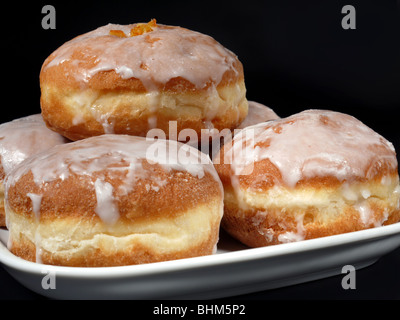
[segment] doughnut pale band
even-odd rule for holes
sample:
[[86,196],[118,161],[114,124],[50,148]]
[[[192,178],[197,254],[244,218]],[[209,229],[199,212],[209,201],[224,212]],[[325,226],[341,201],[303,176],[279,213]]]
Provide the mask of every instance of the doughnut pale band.
[[[88,89],[78,89],[42,84],[42,112],[50,128],[73,140],[83,139],[90,136],[106,133],[126,134],[142,136],[146,136],[148,131],[155,128],[163,130],[167,138],[171,138],[169,131],[169,121],[177,121],[177,133],[186,128],[193,129],[200,138],[202,129],[215,128],[219,130],[226,128],[233,130],[246,117],[248,108],[244,81],[214,89],[211,91],[189,92],[177,94],[173,92],[161,91],[154,94],[148,93],[138,93],[127,91],[113,92]],[[153,108],[156,103],[157,108]]]
[[[216,196],[215,201],[187,210],[184,214],[152,220],[140,221],[130,224],[123,222],[113,225],[111,233],[109,227],[100,221],[96,221],[74,217],[58,221],[54,219],[47,219],[38,223],[36,219],[18,214],[9,209],[7,219],[12,227],[10,231],[10,246],[13,253],[27,260],[54,265],[97,267],[139,264],[178,259],[212,254],[218,240],[218,230],[220,222],[214,213],[222,210],[221,202]],[[40,235],[40,246],[36,246],[38,242],[38,235]]]

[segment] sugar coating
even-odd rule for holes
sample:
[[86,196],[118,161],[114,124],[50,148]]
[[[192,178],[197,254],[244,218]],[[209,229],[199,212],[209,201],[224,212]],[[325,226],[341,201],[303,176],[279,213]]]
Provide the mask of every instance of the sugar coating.
[[[159,24],[153,31],[136,36],[123,38],[109,34],[111,30],[120,30],[129,36],[130,30],[138,24],[124,25],[108,24],[73,39],[64,44],[53,53],[53,58],[44,68],[48,68],[71,61],[79,68],[80,72],[75,74],[76,80],[81,82],[83,86],[98,72],[114,70],[123,79],[135,78],[140,80],[149,92],[155,89],[157,85],[166,83],[173,78],[181,77],[191,82],[199,89],[206,87],[211,82],[218,84],[226,71],[231,70],[237,71],[233,66],[237,58],[232,52],[225,48],[210,36],[183,28],[167,26]],[[94,67],[87,69],[83,67],[87,58],[94,58],[96,63]],[[79,59],[73,54],[77,52],[84,52],[83,58]]]

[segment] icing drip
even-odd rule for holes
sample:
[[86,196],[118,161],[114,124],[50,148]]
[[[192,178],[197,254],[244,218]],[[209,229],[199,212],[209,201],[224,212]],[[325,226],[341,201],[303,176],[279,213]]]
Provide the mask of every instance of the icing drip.
[[36,219],[39,219],[40,215],[40,209],[42,198],[42,197],[43,196],[32,193],[27,193],[27,196],[31,199],[32,203],[33,212],[35,215]]
[[116,205],[113,200],[113,189],[112,185],[107,182],[102,181],[97,179],[94,184],[96,195],[97,201],[97,205],[95,211],[104,222],[111,225],[117,221],[119,217],[119,211]]
[[29,157],[35,154],[45,150],[53,146],[66,143],[67,141],[64,137],[54,132],[47,128],[40,114],[33,115],[14,120],[0,125],[0,157],[2,166],[5,174],[8,174],[15,166]]
[[385,162],[394,171],[397,167],[397,160],[393,145],[378,134],[353,117],[338,112],[317,110],[308,110],[289,117],[255,125],[243,129],[234,137],[233,152],[233,157],[231,166],[236,175],[251,174],[249,167],[256,162],[268,159],[280,170],[284,183],[290,187],[294,187],[298,181],[304,178],[331,176],[335,177],[340,181],[350,181],[355,178],[372,177],[377,173],[371,171],[371,162],[380,165]]
[[[122,79],[136,78],[140,80],[149,92],[156,89],[155,85],[164,84],[174,78],[181,77],[188,80],[200,89],[205,88],[211,81],[218,84],[226,71],[231,70],[236,59],[235,55],[209,36],[183,28],[158,25],[149,32],[131,37],[121,37],[110,34],[110,31],[119,30],[126,35],[130,35],[130,30],[139,24],[125,25],[109,24],[82,35],[66,43],[56,50],[51,61],[45,68],[50,68],[57,65],[69,62],[78,67],[79,72],[75,74],[76,80],[82,83],[87,83],[97,72],[114,70]],[[93,58],[96,62],[94,66],[88,70],[79,66]],[[74,52],[84,52],[82,59],[73,56]],[[233,68],[234,72],[238,71]]]
[[365,225],[369,225],[367,224],[371,223],[371,217],[373,213],[370,207],[369,206],[368,202],[364,200],[365,201],[361,201],[354,205],[354,207],[360,214],[360,218],[361,222]]

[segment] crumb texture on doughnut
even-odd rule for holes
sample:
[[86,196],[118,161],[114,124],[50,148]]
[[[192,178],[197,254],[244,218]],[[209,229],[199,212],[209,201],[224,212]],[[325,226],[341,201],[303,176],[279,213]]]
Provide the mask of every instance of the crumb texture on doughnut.
[[213,161],[223,183],[225,192],[223,227],[232,235],[249,246],[260,246],[297,241],[370,228],[393,223],[400,221],[399,199],[400,193],[396,154],[392,144],[358,120],[351,116],[337,112],[321,110],[307,110],[289,117],[248,127],[239,132],[233,139],[231,143],[224,146]]
[[24,117],[0,124],[0,226],[5,226],[4,197],[4,180],[6,175],[17,165],[29,157],[35,154],[48,149],[56,145],[67,143],[69,141],[59,134],[48,129],[45,124],[40,114],[36,114]]
[[10,233],[9,247],[13,253],[25,259],[48,264],[89,267],[125,265],[155,262],[211,254],[215,251],[223,208],[223,192],[220,180],[209,158],[194,148],[172,141],[152,140],[124,135],[103,135],[57,147],[28,159],[24,166],[17,166],[6,179],[6,206],[7,222]]
[[142,24],[123,25],[109,24],[77,37],[66,43],[56,50],[44,61],[40,76],[42,114],[49,127],[71,139],[76,140],[105,133],[114,133],[144,136],[151,128],[160,128],[168,134],[168,121],[178,121],[178,129],[191,128],[198,131],[211,125],[219,130],[225,128],[233,129],[243,121],[247,114],[246,90],[244,80],[243,67],[237,56],[209,36],[183,28],[158,24],[152,26],[146,31],[130,37],[131,31]]

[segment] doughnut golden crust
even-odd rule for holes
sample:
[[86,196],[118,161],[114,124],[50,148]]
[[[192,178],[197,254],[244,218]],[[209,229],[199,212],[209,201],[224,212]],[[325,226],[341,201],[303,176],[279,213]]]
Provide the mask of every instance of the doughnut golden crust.
[[4,202],[4,181],[5,177],[13,168],[26,159],[31,156],[59,144],[63,144],[69,142],[66,138],[48,129],[45,124],[40,114],[37,114],[29,116],[23,117],[6,123],[0,124],[0,206],[0,228],[6,225],[5,219]]
[[[210,160],[196,149],[171,141],[161,140],[156,143],[140,137],[105,134],[54,148],[50,152],[30,158],[24,166],[19,166],[9,175],[6,185],[6,210],[11,252],[27,260],[56,265],[90,267],[128,265],[154,262],[212,254],[216,247],[223,210],[223,192],[221,183]],[[183,151],[190,152],[183,165],[175,153],[175,148],[180,155]]]
[[291,242],[350,232],[400,222],[400,212],[399,205],[400,193],[396,154],[392,144],[351,116],[331,111],[308,110],[289,117],[255,125],[244,129],[234,137],[232,143],[224,146],[214,161],[225,190],[223,226],[229,233],[248,246],[255,247]]
[[145,136],[150,129],[161,128],[169,139],[169,121],[177,121],[178,134],[184,128],[194,128],[200,137],[201,130],[211,126],[220,130],[224,128],[235,129],[247,115],[246,91],[242,64],[235,55],[209,36],[183,28],[157,24],[153,22],[147,25],[143,24],[121,25],[110,24],[78,37],[64,44],[49,56],[43,64],[40,76],[42,114],[49,127],[72,140],[77,140],[105,133],[112,133]]

